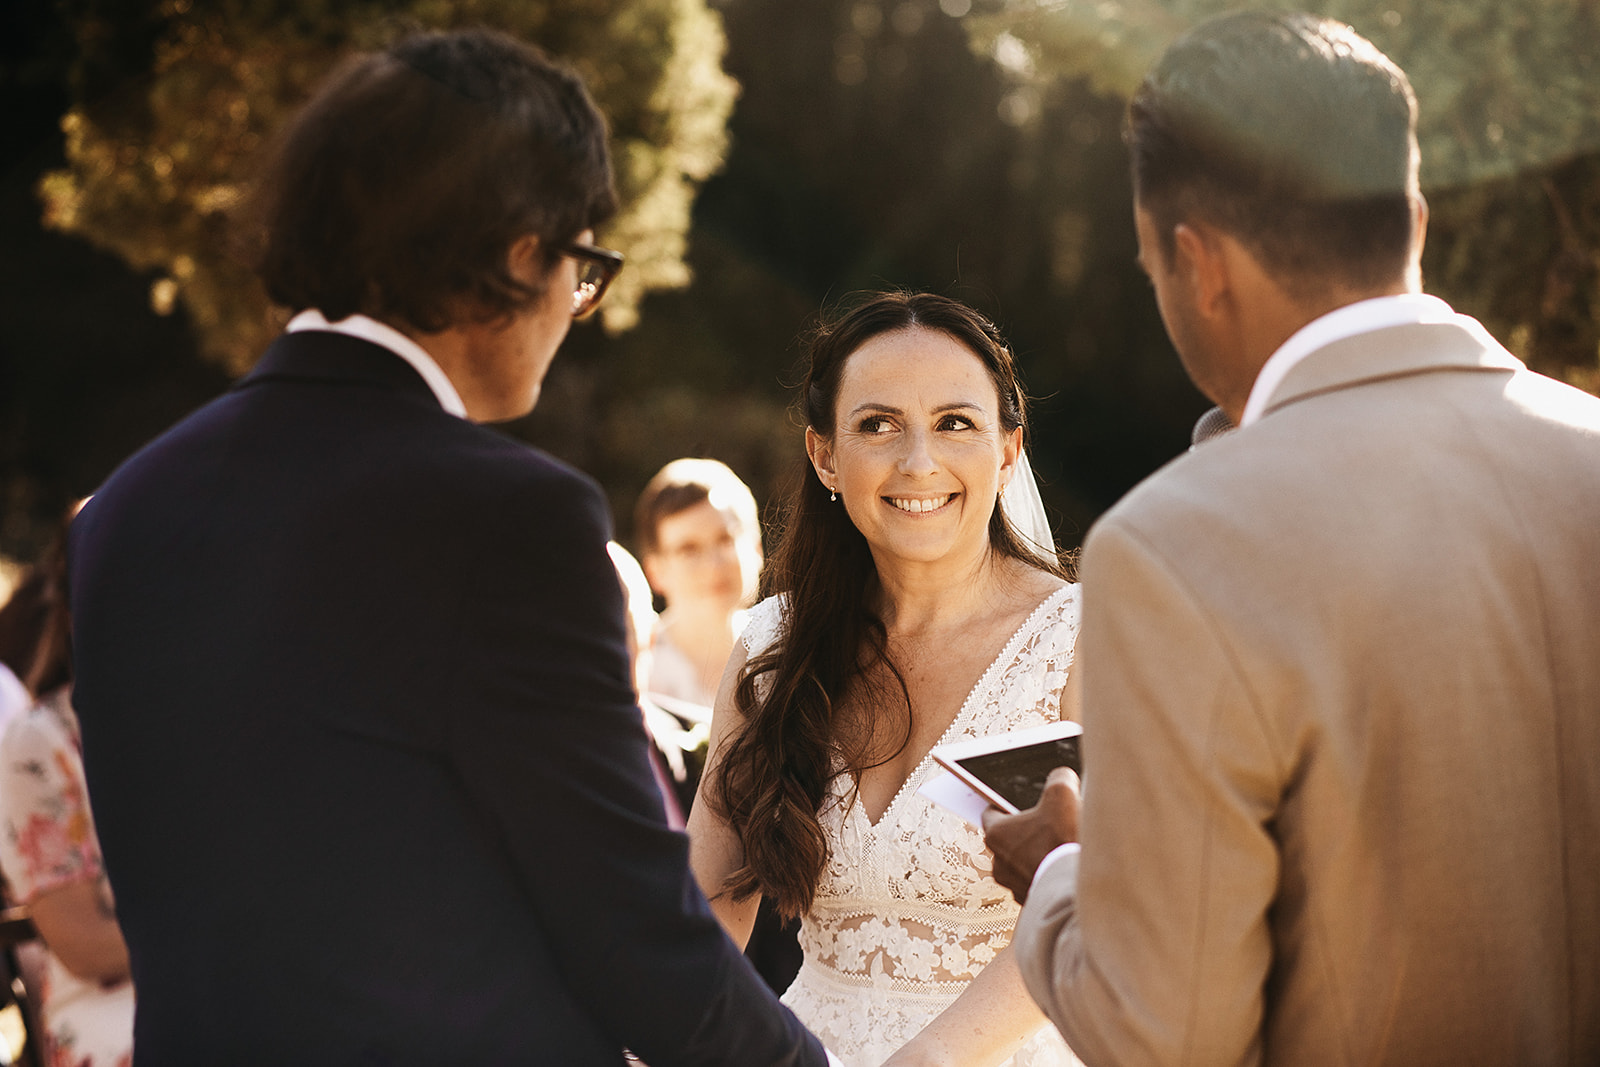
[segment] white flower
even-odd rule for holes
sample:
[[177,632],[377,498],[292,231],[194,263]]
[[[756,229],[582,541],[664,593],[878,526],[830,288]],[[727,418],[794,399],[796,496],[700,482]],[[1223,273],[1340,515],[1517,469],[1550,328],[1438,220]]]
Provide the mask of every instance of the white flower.
[[969,955],[964,945],[958,942],[946,943],[941,952],[941,964],[944,971],[954,977],[975,974]]
[[909,938],[899,960],[902,973],[918,981],[931,981],[933,977],[933,970],[939,961],[938,954],[931,942],[921,939]]

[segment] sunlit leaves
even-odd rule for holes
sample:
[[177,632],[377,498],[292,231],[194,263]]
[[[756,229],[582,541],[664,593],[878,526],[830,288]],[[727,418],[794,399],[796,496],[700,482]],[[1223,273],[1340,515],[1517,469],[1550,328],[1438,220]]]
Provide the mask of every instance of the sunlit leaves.
[[[1326,0],[1258,0],[1257,7],[1312,11],[1349,23],[1405,69],[1418,95],[1422,184],[1433,206],[1425,268],[1429,288],[1483,319],[1502,340],[1536,367],[1593,391],[1600,389],[1600,3],[1588,0]],[[1015,104],[1001,119],[1031,121],[1024,105],[1042,84],[1083,79],[1104,94],[1127,97],[1170,40],[1197,21],[1239,6],[1231,0],[979,0],[965,22],[974,47],[1013,79]]]
[[[1392,57],[1408,74],[1419,95],[1424,184],[1434,187],[1462,185],[1559,162],[1600,148],[1600,5],[1586,0],[1325,0],[1314,4],[1285,0],[1261,0],[1257,7],[1312,11],[1349,23]],[[1101,90],[1127,96],[1167,43],[1185,28],[1209,16],[1238,8],[1231,0],[992,0],[975,8],[967,24],[976,45],[1013,71],[1020,68],[1015,58],[1006,61],[1005,51],[1024,44],[1037,77],[1088,77]]]
[[[156,273],[151,304],[163,313],[182,301],[207,353],[236,370],[246,369],[281,323],[281,312],[269,306],[258,284],[227,250],[227,213],[244,192],[258,151],[338,60],[355,50],[379,46],[405,28],[491,25],[533,41],[581,70],[611,124],[622,210],[601,238],[628,255],[629,264],[603,305],[602,320],[612,331],[631,327],[645,292],[686,285],[685,242],[695,185],[719,169],[726,147],[725,125],[738,88],[720,69],[724,40],[719,19],[702,0],[373,0],[151,0],[151,14],[162,25],[146,78],[71,110],[62,122],[69,168],[46,175],[39,185],[46,223],[112,250],[137,270]],[[96,21],[85,37],[106,33],[106,25]]]

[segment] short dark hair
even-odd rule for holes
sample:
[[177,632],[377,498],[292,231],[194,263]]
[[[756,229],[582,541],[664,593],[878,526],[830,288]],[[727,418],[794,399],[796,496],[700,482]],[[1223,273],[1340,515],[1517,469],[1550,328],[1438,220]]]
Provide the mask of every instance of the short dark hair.
[[1171,255],[1173,227],[1191,217],[1210,223],[1238,238],[1295,293],[1332,282],[1363,289],[1389,282],[1404,272],[1412,249],[1412,196],[1417,190],[1416,100],[1406,75],[1372,44],[1341,22],[1301,13],[1242,12],[1207,20],[1172,43],[1129,102],[1127,129],[1136,199],[1161,231],[1164,253]]
[[319,308],[332,321],[358,313],[432,332],[454,325],[466,315],[487,321],[525,307],[543,296],[543,288],[517,280],[508,270],[508,253],[515,240],[532,233],[541,241],[547,267],[557,261],[559,246],[610,217],[616,208],[604,121],[577,76],[521,41],[495,31],[480,29],[408,36],[385,51],[359,56],[333,75],[278,139],[254,193],[248,220],[256,267],[272,299],[293,309]]
[[707,501],[720,511],[730,512],[737,518],[742,533],[760,536],[759,512],[751,490],[732,469],[717,460],[698,458],[683,458],[669,462],[647,483],[636,503],[634,515],[634,537],[642,556],[656,555],[660,548],[660,526],[663,520]]

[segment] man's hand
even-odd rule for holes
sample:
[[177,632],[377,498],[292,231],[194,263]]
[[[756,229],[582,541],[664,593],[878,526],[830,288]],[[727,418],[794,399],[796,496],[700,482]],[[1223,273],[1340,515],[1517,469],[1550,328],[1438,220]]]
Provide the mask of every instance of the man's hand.
[[1003,886],[1011,890],[1019,903],[1025,903],[1035,873],[1041,861],[1058,846],[1077,840],[1080,805],[1079,778],[1070,768],[1061,767],[1051,770],[1038,805],[1016,814],[1006,814],[991,806],[983,815],[986,844],[994,856],[994,878]]

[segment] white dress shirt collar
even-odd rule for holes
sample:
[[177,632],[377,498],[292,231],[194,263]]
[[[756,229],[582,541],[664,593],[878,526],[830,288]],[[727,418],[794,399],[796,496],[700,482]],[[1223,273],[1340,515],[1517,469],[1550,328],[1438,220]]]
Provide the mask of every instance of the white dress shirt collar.
[[445,411],[463,419],[468,414],[459,394],[443,370],[424,348],[399,331],[375,319],[357,314],[331,324],[319,309],[308,309],[294,316],[287,325],[286,332],[298,332],[306,330],[321,330],[352,336],[384,347],[403,359],[415,369],[434,394]]
[[1251,424],[1263,415],[1274,394],[1292,368],[1310,354],[1334,342],[1363,333],[1399,325],[1429,323],[1457,323],[1479,333],[1486,331],[1475,319],[1454,312],[1442,299],[1424,294],[1404,294],[1367,299],[1344,306],[1315,319],[1293,334],[1266,361],[1255,380],[1239,423],[1241,428]]

